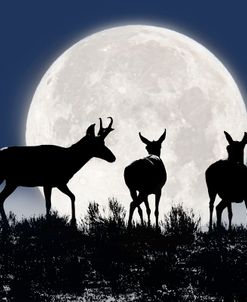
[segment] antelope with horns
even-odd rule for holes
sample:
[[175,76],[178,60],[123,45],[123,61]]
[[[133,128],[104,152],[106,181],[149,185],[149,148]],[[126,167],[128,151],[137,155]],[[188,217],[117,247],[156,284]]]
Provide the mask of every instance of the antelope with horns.
[[210,201],[209,205],[210,213],[209,226],[209,230],[212,230],[212,218],[214,206],[215,199],[217,194],[221,199],[220,203],[216,206],[217,222],[217,227],[221,226],[221,219],[222,213],[225,208],[228,208],[229,230],[231,229],[232,213],[232,203],[234,202],[239,203],[245,200],[245,204],[247,208],[247,168],[244,164],[244,149],[247,142],[247,133],[245,132],[242,141],[234,141],[230,135],[226,132],[224,132],[227,140],[229,144],[227,147],[228,157],[226,160],[220,160],[212,164],[206,171],[206,180]]
[[5,186],[0,195],[0,211],[3,222],[7,227],[8,223],[4,209],[4,201],[18,186],[33,187],[39,186],[43,187],[46,204],[46,214],[48,219],[50,215],[51,203],[51,194],[53,188],[57,188],[71,199],[72,215],[71,223],[76,226],[75,205],[75,196],[69,189],[67,184],[74,174],[78,172],[91,158],[96,157],[111,162],[115,162],[115,155],[105,146],[104,139],[112,130],[113,119],[110,117],[110,122],[107,128],[103,128],[101,118],[100,121],[100,127],[97,137],[95,134],[95,123],[89,126],[84,137],[74,144],[67,148],[54,145],[26,146],[20,147],[9,147],[0,151],[0,182],[5,181]]
[[150,156],[135,161],[125,168],[124,173],[124,177],[126,185],[129,189],[132,200],[130,207],[128,225],[130,229],[134,211],[137,206],[142,225],[143,223],[143,218],[142,211],[140,205],[143,201],[145,204],[147,213],[148,221],[148,225],[151,225],[150,218],[151,213],[148,201],[148,197],[151,193],[155,195],[155,207],[156,229],[158,229],[159,210],[158,210],[162,189],[167,180],[167,176],[165,167],[160,157],[161,147],[162,143],[165,139],[166,135],[166,129],[161,136],[157,141],[150,141],[144,137],[139,133],[140,138],[143,143],[146,144],[146,148]]

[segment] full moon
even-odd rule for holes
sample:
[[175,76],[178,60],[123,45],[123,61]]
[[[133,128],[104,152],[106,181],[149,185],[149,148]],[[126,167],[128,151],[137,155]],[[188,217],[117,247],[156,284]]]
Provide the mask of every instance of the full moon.
[[[68,185],[76,197],[76,210],[78,218],[84,216],[90,201],[95,201],[104,207],[108,202],[108,198],[115,197],[128,209],[131,199],[123,178],[124,168],[133,161],[147,156],[145,145],[139,140],[139,132],[150,140],[158,139],[166,127],[167,133],[162,150],[161,156],[169,176],[160,201],[160,219],[170,209],[171,204],[179,202],[201,215],[204,222],[208,221],[208,207],[209,201],[204,173],[207,167],[215,161],[227,157],[226,148],[227,143],[223,131],[229,132],[235,140],[240,140],[247,129],[246,108],[240,92],[230,73],[212,53],[199,43],[183,34],[160,27],[137,25],[129,25],[104,30],[84,38],[60,55],[43,76],[35,92],[29,109],[26,127],[26,145],[51,144],[69,146],[84,136],[87,127],[93,123],[99,124],[99,116],[107,126],[107,117],[112,116],[114,120],[113,125],[115,129],[106,139],[106,144],[116,156],[116,163],[109,163],[99,159],[92,159],[72,178]],[[52,207],[62,214],[71,214],[69,199],[54,188],[52,196]],[[150,206],[153,214],[154,203],[151,195]]]

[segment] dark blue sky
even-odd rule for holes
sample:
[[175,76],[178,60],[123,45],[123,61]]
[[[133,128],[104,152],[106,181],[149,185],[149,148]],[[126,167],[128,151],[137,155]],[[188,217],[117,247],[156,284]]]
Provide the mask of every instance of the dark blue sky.
[[214,1],[206,1],[190,0],[186,1],[176,0],[171,1],[165,0],[158,1],[144,0],[97,0],[66,0],[2,0],[0,4],[0,119],[0,147],[5,146],[24,144],[24,125],[27,113],[27,109],[31,101],[32,96],[42,76],[54,59],[72,44],[90,33],[115,25],[128,24],[147,24],[163,26],[177,30],[190,36],[203,44],[224,62],[235,78],[241,89],[243,96],[246,96],[247,78],[247,49],[246,34],[247,24],[245,0],[231,1],[218,0]]
[[115,24],[137,23],[159,25],[163,25],[188,34],[202,43],[217,55],[231,71],[241,88],[243,95],[247,82],[247,50],[246,33],[247,23],[245,1],[197,1],[193,0],[185,1],[148,1],[144,0],[140,1],[128,0],[123,1],[101,0],[96,1],[76,0],[71,1],[55,0],[23,0],[19,1],[3,0],[0,5],[0,63],[0,108],[0,146],[19,144],[24,143],[24,130],[23,126],[32,95],[42,75],[57,56],[73,43],[92,32],[105,27],[110,27]]

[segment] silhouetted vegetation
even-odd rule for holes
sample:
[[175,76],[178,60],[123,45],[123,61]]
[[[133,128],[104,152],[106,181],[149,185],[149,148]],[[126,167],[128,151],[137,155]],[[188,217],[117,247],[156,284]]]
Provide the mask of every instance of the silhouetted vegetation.
[[185,209],[183,208],[182,204],[179,204],[175,206],[173,205],[170,211],[165,217],[164,223],[163,225],[165,230],[166,236],[168,236],[179,243],[189,243],[189,242],[194,240],[196,234],[199,232],[201,219],[195,215],[192,209],[191,210]]
[[153,227],[142,226],[135,223],[132,229],[128,231],[126,225],[126,212],[116,199],[110,199],[108,208],[103,212],[97,203],[90,203],[87,214],[77,229],[71,226],[67,217],[62,217],[54,212],[48,222],[44,216],[17,221],[11,213],[8,218],[10,226],[8,231],[2,230],[0,234],[0,298],[4,301],[105,301],[111,296],[113,301],[246,301],[247,293],[247,231],[242,227],[236,227],[230,232],[223,230],[221,232],[214,230],[210,233],[205,233],[200,230],[200,218],[195,216],[193,211],[184,209],[182,205],[173,206],[162,222],[159,232]]

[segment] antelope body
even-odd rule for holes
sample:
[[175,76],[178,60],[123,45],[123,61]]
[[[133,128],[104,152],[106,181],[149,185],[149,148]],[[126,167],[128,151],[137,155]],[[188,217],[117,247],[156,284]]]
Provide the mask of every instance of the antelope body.
[[145,203],[148,219],[148,223],[150,226],[150,215],[151,213],[148,201],[148,197],[151,193],[155,195],[155,206],[156,228],[158,228],[158,220],[159,212],[158,210],[162,189],[166,182],[167,178],[166,170],[164,165],[160,157],[161,145],[165,138],[166,134],[166,129],[161,136],[158,141],[150,141],[144,137],[139,133],[140,138],[145,145],[146,143],[146,148],[150,156],[135,161],[125,168],[124,175],[125,183],[129,189],[132,200],[130,207],[128,227],[130,227],[134,211],[137,206],[138,212],[143,225],[143,218],[142,211],[139,205],[143,202]]
[[113,130],[112,125],[113,121],[111,117],[111,122],[107,128],[103,128],[101,118],[100,121],[100,129],[97,137],[95,134],[95,124],[89,126],[84,137],[76,143],[67,148],[53,145],[30,146],[22,147],[12,147],[6,148],[0,151],[0,182],[6,181],[5,187],[0,194],[0,213],[5,224],[7,224],[7,220],[3,205],[7,197],[19,186],[32,187],[39,186],[43,186],[46,202],[46,213],[48,218],[50,214],[51,204],[51,196],[52,188],[56,187],[65,194],[70,197],[72,206],[72,223],[76,222],[75,213],[75,196],[66,185],[76,172],[77,172],[93,157],[97,157],[105,160],[109,162],[115,162],[115,155],[105,146],[104,141],[105,137]]
[[227,146],[228,156],[228,160],[220,160],[212,164],[206,171],[206,180],[210,201],[209,207],[210,209],[209,230],[213,229],[212,228],[212,218],[214,206],[215,199],[217,195],[221,198],[221,202],[217,205],[216,209],[217,215],[217,226],[221,226],[221,219],[222,213],[225,208],[228,208],[229,228],[231,230],[232,212],[232,203],[234,202],[239,203],[245,200],[245,204],[247,208],[247,168],[244,164],[244,148],[247,142],[247,133],[244,134],[242,141],[234,141],[228,133],[224,132],[229,145]]

